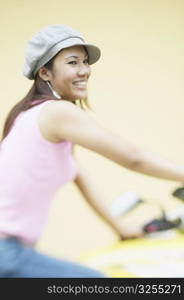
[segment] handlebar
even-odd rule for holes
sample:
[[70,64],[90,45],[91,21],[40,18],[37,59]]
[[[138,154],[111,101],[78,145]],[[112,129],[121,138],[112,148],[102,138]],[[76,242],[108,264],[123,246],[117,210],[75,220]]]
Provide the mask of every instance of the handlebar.
[[[184,233],[184,210],[183,206],[173,212],[169,215],[162,206],[157,203],[156,205],[161,207],[160,208],[161,216],[157,218],[155,218],[151,220],[147,223],[143,225],[142,230],[144,234],[146,234],[163,231],[171,229],[177,229],[181,232]],[[148,202],[144,199],[140,198],[137,194],[132,191],[128,191],[130,192],[126,192],[118,197],[111,205],[110,209],[110,213],[115,217],[121,217],[126,215],[142,203]],[[177,188],[170,194],[174,197],[182,201],[183,203],[184,199],[184,186],[182,186]]]
[[[161,218],[159,218],[155,219],[148,223],[143,226],[143,231],[144,233],[148,233],[162,231],[166,230],[171,229],[177,228],[183,231],[184,221],[183,210],[181,213],[181,217],[180,215],[176,216],[175,217],[173,220],[171,220],[163,213]],[[184,201],[184,187],[179,187],[172,192],[172,196],[179,199],[180,200]]]

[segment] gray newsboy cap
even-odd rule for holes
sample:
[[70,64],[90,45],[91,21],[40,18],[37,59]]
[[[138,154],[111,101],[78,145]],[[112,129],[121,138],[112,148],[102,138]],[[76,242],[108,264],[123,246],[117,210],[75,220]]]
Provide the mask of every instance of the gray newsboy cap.
[[28,42],[26,50],[25,62],[23,71],[23,75],[30,79],[34,79],[36,74],[39,69],[43,66],[58,53],[62,49],[78,45],[84,45],[88,53],[89,59],[89,64],[95,63],[100,57],[101,53],[99,48],[94,45],[88,44],[86,43],[82,34],[78,31],[66,25],[60,24],[52,25],[44,28],[35,34]]

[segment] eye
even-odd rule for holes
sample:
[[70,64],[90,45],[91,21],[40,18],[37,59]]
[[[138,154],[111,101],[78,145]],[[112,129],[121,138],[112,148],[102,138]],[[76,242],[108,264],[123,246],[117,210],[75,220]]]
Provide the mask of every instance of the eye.
[[68,64],[76,65],[77,63],[77,61],[72,61],[68,62]]
[[89,59],[88,58],[84,60],[84,64],[89,64]]

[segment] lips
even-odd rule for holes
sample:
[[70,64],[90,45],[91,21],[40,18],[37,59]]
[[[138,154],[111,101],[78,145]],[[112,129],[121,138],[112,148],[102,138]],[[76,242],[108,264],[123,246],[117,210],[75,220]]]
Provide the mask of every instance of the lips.
[[87,87],[87,81],[85,80],[81,80],[73,82],[73,86],[74,85],[78,87],[84,88]]

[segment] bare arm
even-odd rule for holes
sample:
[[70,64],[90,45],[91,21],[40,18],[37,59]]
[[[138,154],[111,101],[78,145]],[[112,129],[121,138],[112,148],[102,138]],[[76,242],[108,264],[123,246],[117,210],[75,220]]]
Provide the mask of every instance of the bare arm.
[[104,128],[95,121],[85,112],[75,105],[67,101],[60,101],[45,106],[40,116],[39,123],[42,134],[48,139],[54,141],[68,140],[83,147],[93,151],[107,158],[124,167],[136,172],[163,179],[181,182],[184,182],[184,167],[176,164],[168,160],[146,151],[135,146],[124,140],[120,137],[113,134],[108,130]]
[[134,227],[134,225],[130,227],[126,228],[122,226],[120,220],[117,218],[115,218],[111,215],[107,206],[105,203],[104,198],[105,197],[98,188],[96,183],[94,183],[92,179],[86,171],[80,167],[79,169],[78,167],[78,173],[75,182],[76,185],[79,190],[84,198],[88,203],[97,213],[119,236],[122,239],[134,238],[139,237],[143,235],[142,229],[137,227],[139,226]]

